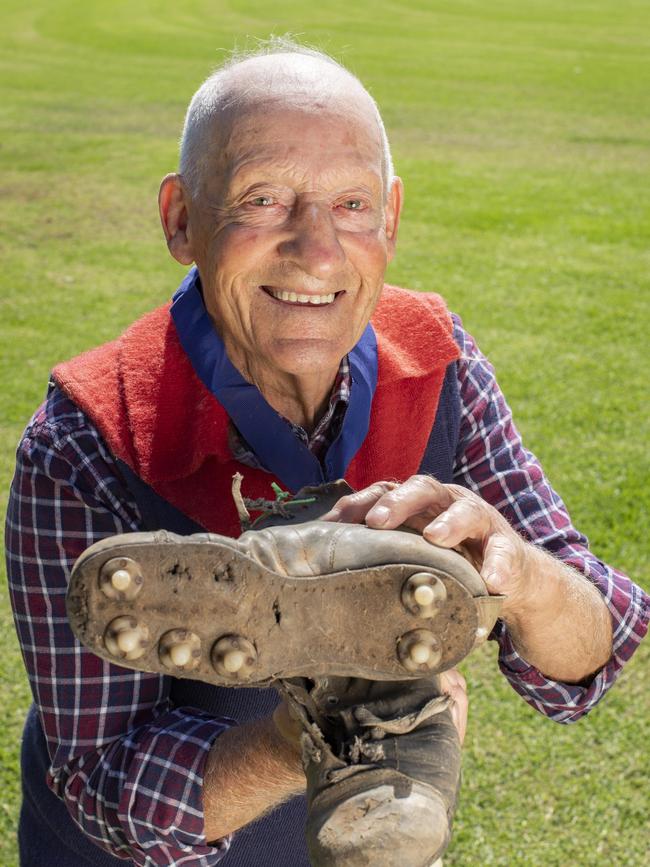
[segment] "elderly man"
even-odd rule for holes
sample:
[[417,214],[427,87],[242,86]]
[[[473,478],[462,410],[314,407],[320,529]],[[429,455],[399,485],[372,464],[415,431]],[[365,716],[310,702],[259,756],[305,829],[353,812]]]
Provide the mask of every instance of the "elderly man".
[[402,198],[378,109],[358,80],[328,58],[293,45],[230,63],[206,81],[191,101],[183,134],[179,172],[162,180],[159,208],[169,251],[182,265],[195,265],[172,302],[135,324],[117,341],[56,368],[47,399],[32,419],[20,447],[8,518],[8,564],[16,621],[35,700],[26,725],[23,753],[24,802],[19,833],[23,865],[43,865],[184,864],[304,864],[299,821],[282,807],[230,839],[231,835],[305,788],[297,751],[278,732],[270,706],[235,727],[227,697],[199,706],[174,678],[133,672],[103,663],[76,643],[67,622],[64,599],[71,565],[88,545],[108,535],[157,526],[173,526],[238,535],[237,513],[228,501],[230,475],[242,466],[251,495],[266,496],[274,479],[288,489],[344,477],[360,492],[344,498],[327,517],[389,529],[408,522],[440,547],[464,545],[491,591],[508,597],[493,636],[500,644],[500,666],[518,693],[555,721],[572,722],[593,707],[612,683],[647,629],[648,600],[639,588],[592,556],[531,453],[524,450],[490,366],[441,299],[384,286],[384,271],[395,249]]

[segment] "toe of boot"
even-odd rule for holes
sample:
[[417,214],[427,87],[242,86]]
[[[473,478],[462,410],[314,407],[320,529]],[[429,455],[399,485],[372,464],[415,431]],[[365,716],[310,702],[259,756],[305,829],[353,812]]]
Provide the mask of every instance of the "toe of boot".
[[450,824],[446,807],[442,798],[432,788],[416,783],[411,786],[409,794],[402,797],[396,796],[394,784],[386,783],[352,793],[348,793],[344,800],[320,809],[317,801],[311,806],[306,833],[311,862],[314,867],[388,867],[397,863],[406,867],[429,867],[444,851],[450,839]]

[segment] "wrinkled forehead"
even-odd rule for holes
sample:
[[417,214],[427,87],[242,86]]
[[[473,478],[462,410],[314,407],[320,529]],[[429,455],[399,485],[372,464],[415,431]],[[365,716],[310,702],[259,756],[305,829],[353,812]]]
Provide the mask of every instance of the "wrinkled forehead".
[[210,152],[203,155],[213,173],[230,173],[233,167],[257,152],[266,151],[271,157],[275,149],[281,156],[282,146],[290,146],[299,159],[302,145],[306,155],[314,139],[319,137],[324,158],[335,159],[356,148],[362,161],[376,163],[381,174],[385,175],[383,137],[376,105],[358,80],[342,69],[325,62],[298,56],[286,64],[278,63],[277,56],[253,58],[232,69],[224,81],[220,105],[213,115],[209,134],[204,137],[203,145]]
[[348,103],[337,106],[316,103],[306,104],[280,98],[260,103],[251,103],[230,112],[214,123],[214,133],[203,140],[211,152],[204,154],[205,182],[216,192],[217,187],[223,190],[265,177],[279,179],[283,177],[298,179],[308,186],[310,178],[318,187],[319,182],[344,176],[350,184],[357,178],[383,194],[385,173],[382,142],[378,127],[371,117],[360,115]]

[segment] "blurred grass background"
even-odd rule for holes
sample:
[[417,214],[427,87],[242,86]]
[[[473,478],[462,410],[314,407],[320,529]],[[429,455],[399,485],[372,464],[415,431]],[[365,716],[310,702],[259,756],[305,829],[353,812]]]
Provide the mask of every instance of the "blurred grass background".
[[[650,4],[642,0],[454,0],[328,2],[187,0],[182,4],[151,0],[4,1],[0,42],[1,331],[0,467],[3,507],[12,472],[14,448],[23,426],[44,394],[48,371],[55,362],[112,337],[139,313],[166,300],[183,275],[164,249],[155,205],[159,178],[176,165],[176,144],[186,104],[195,88],[233,45],[288,30],[336,55],[366,82],[382,108],[407,197],[398,255],[389,275],[395,283],[443,293],[493,361],[528,445],[538,456],[596,551],[649,589],[648,349],[650,269]],[[561,727],[540,718],[512,692],[496,669],[494,647],[483,648],[464,665],[471,697],[471,719],[464,759],[464,789],[446,865],[618,865],[640,867],[650,862],[648,642],[644,644],[604,703],[577,726]],[[28,689],[4,593],[0,603],[0,699],[4,713],[0,746],[0,864],[17,864],[14,838],[19,797],[17,758]]]

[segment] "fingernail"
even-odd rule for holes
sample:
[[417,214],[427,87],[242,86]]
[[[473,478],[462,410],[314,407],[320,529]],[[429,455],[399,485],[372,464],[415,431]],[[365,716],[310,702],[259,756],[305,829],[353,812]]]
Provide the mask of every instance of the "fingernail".
[[388,508],[384,506],[376,506],[368,512],[367,519],[369,518],[374,526],[383,526],[389,520],[390,512]]

